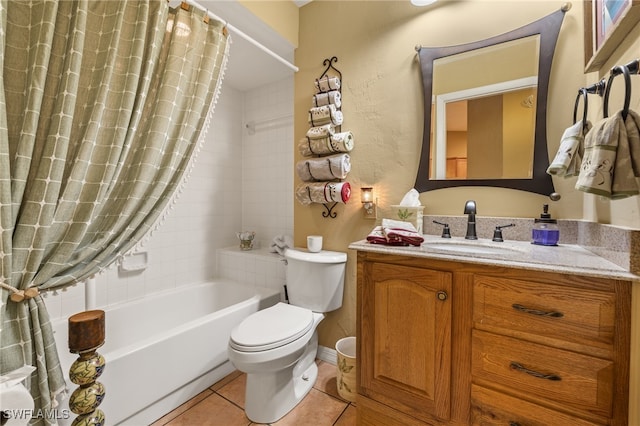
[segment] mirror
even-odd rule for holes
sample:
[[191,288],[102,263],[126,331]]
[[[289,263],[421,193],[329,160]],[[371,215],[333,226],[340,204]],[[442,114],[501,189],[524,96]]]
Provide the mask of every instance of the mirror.
[[552,179],[546,172],[549,162],[546,138],[546,106],[551,64],[559,31],[567,8],[563,8],[535,22],[507,33],[484,40],[462,45],[419,49],[425,105],[422,152],[415,187],[420,192],[455,186],[487,186],[511,188],[548,195],[554,191]]

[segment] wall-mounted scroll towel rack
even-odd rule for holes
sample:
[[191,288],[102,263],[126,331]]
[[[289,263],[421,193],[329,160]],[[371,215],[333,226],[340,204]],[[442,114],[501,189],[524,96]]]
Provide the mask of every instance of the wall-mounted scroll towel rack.
[[[335,174],[329,156],[335,159],[334,153],[351,151],[353,139],[350,131],[342,135],[341,128],[342,121],[341,100],[342,74],[333,64],[339,60],[334,56],[323,61],[325,68],[321,75],[315,80],[316,92],[312,99],[312,107],[309,111],[309,123],[311,127],[301,145],[308,143],[308,150],[300,151],[304,157],[326,157],[328,167],[312,174],[311,165],[307,160],[299,161],[296,165],[296,170],[300,178],[304,183],[296,187],[295,194],[297,201],[304,205],[314,203],[323,205],[325,210],[321,215],[326,218],[337,218],[337,213],[333,210],[339,203],[346,204],[351,197],[351,187],[349,182],[343,181],[350,169],[350,163],[340,162]],[[328,146],[328,149],[320,149],[315,152],[311,148],[312,142]],[[348,155],[343,153],[342,161],[348,160]],[[323,161],[315,161],[314,165],[323,164]],[[346,142],[342,149],[340,141]]]

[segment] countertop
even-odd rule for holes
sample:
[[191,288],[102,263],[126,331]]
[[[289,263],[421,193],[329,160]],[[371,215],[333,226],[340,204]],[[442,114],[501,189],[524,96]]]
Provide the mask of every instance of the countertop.
[[[365,240],[354,242],[349,245],[349,249],[368,252],[419,257],[443,260],[459,261],[483,265],[505,266],[531,270],[554,272],[623,280],[640,281],[640,277],[624,268],[578,245],[568,244],[560,244],[556,246],[548,246],[534,245],[527,241],[516,241],[494,242],[489,239],[468,240],[458,237],[446,239],[433,235],[423,235],[425,240],[421,246],[390,246],[370,243]],[[480,246],[483,252],[465,252],[463,247],[470,247],[472,251],[474,246]],[[445,248],[452,245],[450,249]]]

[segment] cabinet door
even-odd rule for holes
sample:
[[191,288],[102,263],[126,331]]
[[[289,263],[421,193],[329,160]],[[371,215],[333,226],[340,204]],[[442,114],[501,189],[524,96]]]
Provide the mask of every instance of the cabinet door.
[[452,273],[391,264],[365,263],[361,297],[360,388],[362,394],[427,422],[435,418],[446,420],[450,418],[451,346],[451,298]]

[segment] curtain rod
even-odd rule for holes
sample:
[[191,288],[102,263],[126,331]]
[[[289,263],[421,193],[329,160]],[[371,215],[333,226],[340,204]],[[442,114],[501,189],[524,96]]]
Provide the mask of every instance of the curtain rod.
[[206,11],[209,17],[213,18],[225,23],[227,28],[236,34],[283,64],[295,72],[299,72],[299,68],[268,48],[234,26],[227,21],[214,14],[194,0],[183,0],[188,4],[192,5],[202,10]]

